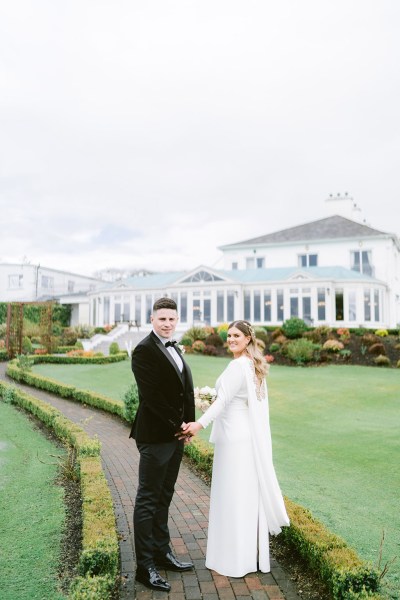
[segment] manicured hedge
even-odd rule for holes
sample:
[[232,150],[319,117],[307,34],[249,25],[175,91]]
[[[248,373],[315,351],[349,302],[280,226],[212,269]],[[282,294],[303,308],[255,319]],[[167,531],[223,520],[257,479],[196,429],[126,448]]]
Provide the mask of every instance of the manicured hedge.
[[343,539],[332,533],[321,523],[313,517],[310,511],[285,498],[285,503],[290,520],[290,527],[284,527],[281,534],[291,543],[309,564],[319,572],[322,578],[328,585],[335,599],[360,598],[364,597],[379,598],[375,593],[379,587],[379,572],[369,564],[361,560],[353,549],[349,547]]
[[79,561],[79,576],[71,584],[70,598],[74,600],[106,600],[112,596],[116,586],[119,572],[119,548],[111,495],[102,468],[100,458],[100,442],[95,438],[90,438],[82,428],[68,420],[54,407],[0,380],[0,397],[11,401],[32,413],[48,427],[52,429],[59,439],[73,446],[77,452],[77,463],[80,480],[82,500],[83,531],[82,550]]
[[34,360],[34,364],[46,363],[65,364],[105,364],[123,361],[127,359],[127,354],[125,351],[109,356],[94,356],[90,357],[78,356],[68,356],[52,354],[38,355],[33,355],[30,357]]
[[77,388],[71,385],[61,383],[55,380],[36,374],[31,371],[22,369],[17,366],[17,360],[13,360],[8,363],[7,370],[7,375],[16,381],[23,382],[34,387],[56,394],[64,398],[70,398],[82,403],[98,408],[117,415],[125,420],[125,409],[123,403],[99,394]]

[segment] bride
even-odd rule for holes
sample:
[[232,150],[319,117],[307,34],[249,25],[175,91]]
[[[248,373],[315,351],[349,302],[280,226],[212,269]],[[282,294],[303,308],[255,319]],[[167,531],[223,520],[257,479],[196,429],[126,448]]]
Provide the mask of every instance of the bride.
[[263,572],[270,572],[269,547],[269,534],[277,535],[283,526],[290,524],[273,465],[267,391],[265,377],[268,366],[257,346],[254,330],[248,321],[238,320],[229,325],[227,341],[234,358],[216,382],[217,399],[196,422],[187,423],[181,432],[186,436],[193,436],[214,421],[209,442],[215,444],[210,503],[208,538],[206,558],[206,567],[226,576],[241,577],[258,569]]

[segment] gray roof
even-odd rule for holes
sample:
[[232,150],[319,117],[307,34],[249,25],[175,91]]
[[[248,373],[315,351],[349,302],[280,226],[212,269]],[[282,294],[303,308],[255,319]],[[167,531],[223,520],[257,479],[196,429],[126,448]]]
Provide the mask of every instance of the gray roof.
[[338,215],[322,219],[275,232],[240,242],[226,245],[221,247],[221,249],[260,244],[269,244],[318,240],[371,237],[392,235]]

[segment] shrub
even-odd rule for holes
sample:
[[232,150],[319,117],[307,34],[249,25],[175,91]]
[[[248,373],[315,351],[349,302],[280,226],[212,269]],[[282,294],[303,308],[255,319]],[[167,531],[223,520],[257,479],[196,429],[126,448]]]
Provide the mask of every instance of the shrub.
[[264,352],[266,345],[264,341],[262,339],[256,338],[256,344],[259,349],[262,353]]
[[352,353],[351,350],[347,349],[343,349],[339,351],[340,355],[344,357],[344,358],[348,358],[350,357]]
[[391,365],[390,360],[387,356],[383,355],[379,355],[374,358],[374,363],[379,366],[389,366]]
[[275,358],[275,357],[269,354],[266,354],[265,357],[264,357],[267,363],[271,363],[274,362]]
[[209,345],[217,347],[221,347],[223,346],[223,342],[221,338],[218,334],[214,333],[209,335],[204,340],[206,345]]
[[21,371],[25,373],[26,372],[31,371],[34,362],[33,358],[23,354],[17,356],[16,363],[17,366]]
[[133,422],[139,405],[139,399],[138,388],[135,380],[130,386],[123,396],[123,400],[125,409],[125,419],[129,422]]
[[315,343],[320,343],[322,340],[322,335],[315,329],[313,330],[310,330],[303,333],[303,337],[310,340]]
[[331,333],[332,329],[331,327],[323,325],[322,325],[315,328],[314,331],[316,333],[320,336],[323,337],[328,335]]
[[385,355],[386,353],[386,351],[384,345],[381,343],[375,343],[370,346],[368,352],[372,354],[381,355]]
[[262,327],[255,327],[254,329],[256,338],[263,341],[264,343],[264,348],[268,343],[268,335],[264,328]]
[[345,328],[338,328],[337,331],[337,335],[339,335],[339,339],[344,342],[348,341],[350,338],[350,333],[349,329]]
[[380,337],[385,337],[389,335],[388,331],[385,329],[379,329],[374,332],[375,334],[376,335]]
[[0,339],[4,340],[6,336],[7,328],[7,327],[6,323],[1,323],[0,326]]
[[280,344],[278,343],[271,343],[269,347],[270,352],[276,352],[280,350]]
[[282,329],[279,327],[275,329],[271,333],[271,339],[274,340],[278,337],[282,335],[283,335]]
[[226,342],[227,340],[227,333],[229,324],[227,323],[222,323],[224,324],[220,324],[217,328],[217,332],[218,334],[221,338],[223,342]]
[[311,341],[304,338],[299,338],[288,343],[286,349],[287,356],[297,364],[301,364],[306,362],[310,362],[313,358],[316,348],[315,344]]
[[308,328],[305,322],[301,319],[297,317],[293,317],[283,322],[282,328],[284,335],[288,338],[293,339],[300,338],[302,335]]
[[338,340],[333,339],[329,339],[323,344],[322,348],[323,350],[327,350],[329,352],[338,352],[341,350],[343,350],[344,346],[342,342]]
[[367,333],[362,336],[362,342],[368,346],[369,346],[377,342],[378,340],[378,339],[374,334],[370,333]]
[[204,353],[205,345],[205,343],[204,342],[200,340],[195,340],[197,341],[194,341],[191,347],[194,353],[199,354],[200,354]]
[[367,333],[367,330],[364,328],[356,328],[354,329],[350,329],[350,332],[355,334],[356,335],[361,337]]
[[109,347],[109,353],[110,355],[114,355],[119,353],[121,352],[119,346],[117,342],[112,342]]
[[180,340],[180,344],[186,347],[191,345],[193,343],[191,339],[184,334],[184,335]]
[[205,344],[203,352],[204,355],[213,356],[218,356],[218,352],[215,346],[213,345]]
[[191,346],[195,341],[200,340],[204,341],[209,334],[209,332],[207,332],[205,328],[201,327],[192,327],[185,332],[183,337],[191,341]]
[[29,337],[25,336],[24,336],[22,340],[22,351],[24,354],[28,354],[32,353],[33,348],[32,347],[32,343]]
[[287,338],[282,334],[274,338],[274,343],[281,345],[285,344],[287,342]]
[[399,367],[400,369],[400,360],[398,360],[396,365],[398,369]]

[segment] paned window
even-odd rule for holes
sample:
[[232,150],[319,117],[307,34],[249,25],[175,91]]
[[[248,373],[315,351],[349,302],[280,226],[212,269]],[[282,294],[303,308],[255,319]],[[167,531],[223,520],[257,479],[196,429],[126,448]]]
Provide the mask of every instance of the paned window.
[[371,251],[364,251],[358,250],[351,252],[351,269],[358,272],[371,276],[373,275],[373,269],[371,259]]
[[22,288],[23,286],[23,275],[17,274],[15,275],[9,275],[8,278],[8,287],[11,289],[15,289]]

